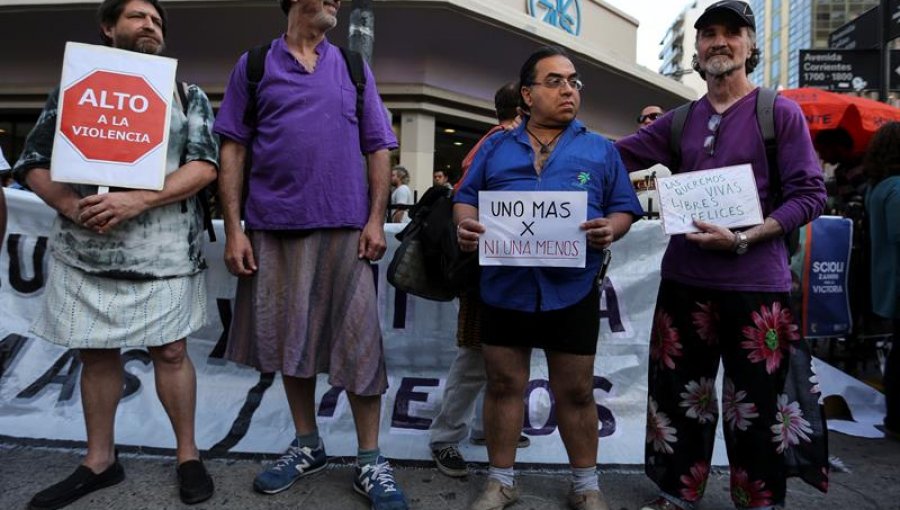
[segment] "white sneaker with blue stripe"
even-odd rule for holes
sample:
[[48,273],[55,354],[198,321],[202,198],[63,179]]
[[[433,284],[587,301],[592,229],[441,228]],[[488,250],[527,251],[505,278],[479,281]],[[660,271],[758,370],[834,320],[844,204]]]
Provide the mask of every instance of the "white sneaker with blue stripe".
[[282,457],[277,460],[274,464],[256,476],[253,486],[256,491],[266,494],[275,494],[290,488],[299,478],[313,474],[325,468],[327,463],[327,458],[323,444],[320,439],[318,448],[300,447],[296,438]]
[[370,501],[372,510],[408,510],[408,505],[402,491],[395,481],[392,468],[383,457],[379,456],[374,464],[368,464],[356,467],[356,476],[354,480],[354,489],[359,493],[367,497]]

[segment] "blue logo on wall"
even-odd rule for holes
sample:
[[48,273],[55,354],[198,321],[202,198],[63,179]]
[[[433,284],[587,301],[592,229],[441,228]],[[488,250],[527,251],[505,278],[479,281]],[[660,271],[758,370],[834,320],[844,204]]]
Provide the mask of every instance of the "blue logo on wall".
[[571,34],[577,36],[580,34],[581,22],[581,15],[580,0],[529,0],[528,3],[529,14],[536,18],[541,18],[544,22],[562,29]]

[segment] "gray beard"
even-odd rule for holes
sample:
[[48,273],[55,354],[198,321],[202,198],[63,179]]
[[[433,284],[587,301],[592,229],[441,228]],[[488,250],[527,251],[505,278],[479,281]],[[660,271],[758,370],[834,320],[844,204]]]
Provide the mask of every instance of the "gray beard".
[[717,55],[708,60],[704,71],[708,76],[719,77],[727,75],[738,69],[741,65],[728,58],[721,58]]
[[324,31],[332,30],[337,24],[337,18],[328,14],[324,12],[321,12],[314,18],[313,23],[315,26]]

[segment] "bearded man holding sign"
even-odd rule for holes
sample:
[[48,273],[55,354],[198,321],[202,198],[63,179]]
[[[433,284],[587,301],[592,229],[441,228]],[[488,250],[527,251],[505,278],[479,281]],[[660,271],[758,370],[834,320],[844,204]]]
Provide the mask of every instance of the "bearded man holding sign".
[[[52,255],[42,311],[32,326],[32,333],[59,346],[78,350],[83,367],[81,377],[81,397],[87,432],[87,456],[71,476],[33,496],[29,509],[60,508],[93,491],[122,482],[125,473],[117,458],[114,442],[115,413],[123,392],[123,368],[120,348],[147,347],[153,362],[157,393],[174,428],[181,500],[186,503],[200,503],[213,495],[213,483],[200,460],[194,437],[196,375],[187,352],[186,337],[206,324],[205,262],[200,251],[204,225],[201,208],[194,196],[217,177],[218,143],[212,131],[213,111],[205,94],[194,85],[187,88],[184,108],[171,107],[167,173],[162,191],[122,190],[99,194],[96,186],[51,181],[50,171],[58,105],[58,92],[52,92],[14,170],[15,176],[58,212],[50,238]],[[157,0],[105,0],[98,9],[102,39],[107,46],[156,56],[163,51],[167,15]]]
[[461,250],[474,252],[486,231],[482,215],[491,214],[491,210],[479,211],[479,191],[532,192],[581,192],[587,195],[587,218],[571,219],[583,232],[580,243],[588,242],[585,267],[533,267],[489,265],[482,268],[480,287],[483,303],[482,341],[488,384],[484,401],[485,432],[490,464],[487,486],[471,508],[475,510],[501,509],[517,500],[520,492],[514,481],[513,465],[523,420],[523,394],[528,382],[532,348],[544,349],[562,438],[573,470],[570,503],[576,509],[599,510],[608,508],[602,498],[597,479],[598,416],[593,393],[593,371],[599,325],[599,292],[596,282],[602,263],[602,251],[628,231],[630,224],[643,213],[618,155],[609,141],[587,130],[577,119],[583,85],[571,60],[561,48],[543,47],[528,58],[520,73],[521,97],[531,114],[517,129],[495,133],[481,147],[455,197],[454,214]]
[[680,159],[670,145],[675,115],[673,111],[616,144],[629,171],[659,163],[668,166],[677,177],[684,171],[711,170],[749,163],[763,210],[764,222],[751,228],[730,230],[715,205],[692,217],[696,232],[672,236],[662,262],[660,285],[650,343],[649,392],[645,460],[645,471],[661,490],[659,496],[642,510],[690,510],[701,500],[709,473],[719,413],[715,384],[720,362],[724,365],[723,400],[724,432],[731,471],[731,495],[737,508],[773,508],[784,504],[787,476],[798,476],[824,492],[828,484],[828,463],[824,421],[817,402],[820,395],[811,364],[810,353],[790,311],[791,278],[783,235],[821,215],[825,201],[824,179],[800,107],[780,96],[773,103],[775,153],[770,164],[757,112],[757,100],[764,92],[750,82],[747,75],[759,64],[754,13],[745,1],[725,0],[710,5],[696,21],[694,68],[706,82],[708,93],[689,107],[680,144]]

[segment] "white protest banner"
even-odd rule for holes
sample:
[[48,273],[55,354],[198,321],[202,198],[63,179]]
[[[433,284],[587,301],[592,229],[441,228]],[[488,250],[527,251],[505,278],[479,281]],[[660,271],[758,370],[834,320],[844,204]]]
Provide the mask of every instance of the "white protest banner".
[[[27,443],[53,445],[85,441],[84,417],[78,387],[82,366],[77,352],[45,342],[30,333],[29,326],[40,310],[48,280],[48,239],[56,213],[32,193],[6,188],[9,225],[0,258],[0,437],[24,439]],[[659,266],[668,241],[658,221],[636,221],[627,236],[612,244],[613,262],[600,290],[600,324],[593,382],[598,416],[597,433],[601,443],[596,461],[603,465],[644,465],[649,344],[660,275]],[[456,355],[457,302],[430,301],[401,293],[387,283],[385,267],[400,243],[395,236],[405,225],[387,224],[386,229],[387,253],[373,268],[389,383],[381,409],[381,449],[391,459],[430,460],[429,427],[440,409],[448,370]],[[221,359],[228,337],[233,298],[238,281],[224,266],[224,242],[205,245],[209,324],[189,337],[187,346],[197,372],[197,445],[208,454],[253,453],[279,453],[296,436],[280,378]],[[116,444],[123,447],[171,448],[175,445],[168,417],[157,399],[152,362],[146,349],[122,349],[124,388],[116,416]],[[558,415],[551,392],[545,354],[536,351],[531,356],[522,433],[531,438],[531,446],[517,451],[517,461],[542,465],[568,465],[568,460],[558,432]],[[876,390],[817,360],[817,372],[824,396],[843,396],[856,422],[829,420],[829,428],[874,437],[884,414],[884,396]],[[346,391],[328,384],[327,375],[320,375],[316,393],[316,418],[320,432],[331,456],[355,456],[356,436]],[[467,461],[488,462],[486,449],[461,440],[459,446]],[[727,465],[722,430],[718,428],[713,465]],[[224,239],[223,222],[213,220],[219,240]],[[479,429],[481,405],[469,425]]]
[[587,192],[539,192],[499,191],[490,192],[481,191],[479,195],[479,220],[485,227],[485,232],[481,237],[479,245],[479,263],[483,266],[570,267],[585,268],[586,236],[580,225],[587,219]]
[[697,232],[699,231],[693,222],[697,220],[729,228],[757,225],[763,222],[760,203],[752,168],[749,164],[676,174],[669,177],[658,177],[656,186],[660,199],[660,211],[665,233],[669,235]]
[[54,181],[116,187],[161,190],[164,183],[169,132],[170,112],[174,89],[177,60],[107,47],[68,42],[66,46],[60,89],[56,132],[51,163],[51,177]]

